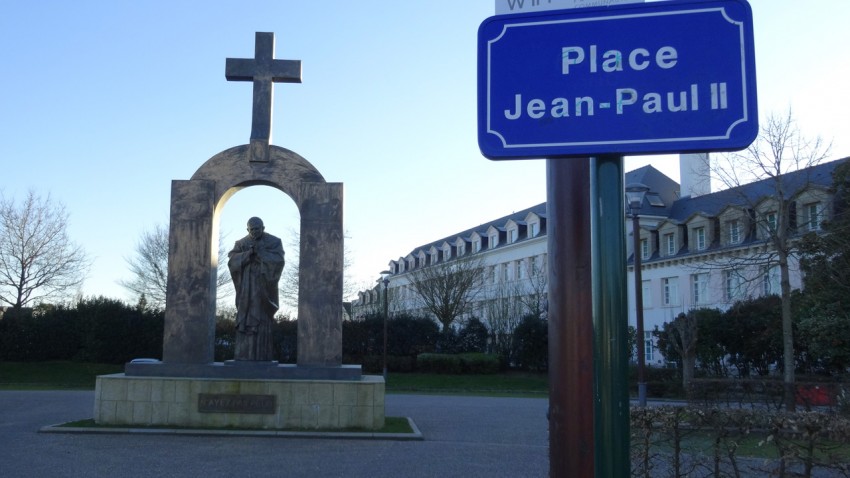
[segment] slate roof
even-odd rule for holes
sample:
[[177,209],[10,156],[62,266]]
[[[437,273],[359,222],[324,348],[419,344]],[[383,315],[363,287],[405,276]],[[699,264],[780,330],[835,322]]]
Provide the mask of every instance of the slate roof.
[[[738,205],[743,207],[752,206],[764,198],[775,195],[776,189],[775,179],[770,178],[713,193],[695,197],[682,198],[673,203],[668,217],[674,222],[682,223],[698,212],[708,216],[716,216],[725,208],[730,205]],[[788,199],[810,186],[831,187],[833,181],[832,174],[836,167],[850,158],[839,159],[809,168],[784,174],[781,178]]]
[[[477,226],[432,242],[427,243],[415,248],[403,257],[413,254],[421,250],[425,251],[429,250],[432,246],[439,248],[445,242],[452,244],[459,237],[467,241],[475,231],[485,238],[487,235],[487,230],[492,226],[504,232],[504,226],[510,219],[519,224],[525,224],[525,218],[532,212],[544,219],[541,225],[540,235],[544,235],[546,230],[545,221],[547,210],[545,202],[482,224]],[[518,239],[518,243],[529,238],[524,236]]]
[[657,194],[665,206],[652,206],[646,197],[639,211],[639,215],[650,216],[668,216],[672,205],[679,198],[680,184],[665,175],[650,165],[648,165],[632,171],[625,174],[625,184],[626,186],[632,183],[641,183],[647,186],[651,190],[646,195]]
[[[676,223],[683,223],[696,213],[701,213],[708,216],[717,216],[726,206],[754,204],[762,198],[770,196],[775,190],[775,184],[772,179],[761,180],[738,187],[700,196],[679,198],[680,185],[652,166],[648,165],[625,173],[625,185],[633,183],[642,183],[650,188],[648,194],[657,194],[664,206],[653,206],[646,198],[639,213],[643,216],[665,217]],[[547,225],[546,221],[547,209],[545,202],[490,221],[415,248],[402,258],[420,251],[426,251],[433,247],[439,248],[445,241],[451,244],[459,237],[467,241],[475,231],[485,238],[491,225],[504,232],[504,226],[510,219],[523,225],[527,215],[532,212],[543,218],[540,235],[546,234]],[[810,168],[785,174],[782,179],[790,197],[811,185],[830,187],[832,183],[832,174],[837,166],[850,159],[850,157],[829,162]],[[526,232],[517,242],[529,239]]]

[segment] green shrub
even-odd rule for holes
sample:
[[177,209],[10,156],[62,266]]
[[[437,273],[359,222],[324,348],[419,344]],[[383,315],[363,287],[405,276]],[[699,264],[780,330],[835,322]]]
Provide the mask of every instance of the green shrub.
[[[387,352],[389,356],[410,357],[411,361],[415,359],[416,355],[434,351],[439,333],[439,329],[435,321],[429,318],[406,315],[393,316],[386,322],[387,332]],[[343,355],[349,363],[366,363],[368,356],[383,356],[384,318],[382,314],[370,314],[362,320],[343,322],[342,331]]]
[[99,297],[81,300],[73,306],[57,305],[41,305],[30,312],[16,317],[7,316],[0,320],[0,359],[11,361],[29,361],[70,360],[117,364],[141,357],[159,358],[162,354],[162,343],[164,320],[164,312],[139,309],[116,300]]
[[[645,368],[645,378],[647,386],[647,396],[651,398],[681,398],[685,396],[680,375],[678,368],[659,367],[648,365]],[[630,386],[634,393],[637,394],[637,368],[636,364],[630,364],[629,369],[629,374]]]
[[416,359],[416,366],[418,371],[427,373],[450,374],[486,374],[497,373],[500,368],[500,362],[498,356],[477,352],[472,353],[456,354],[444,354],[428,353],[419,355]]
[[486,326],[477,318],[470,318],[462,329],[458,332],[458,340],[459,352],[463,353],[474,352],[485,352],[487,349],[487,344],[489,332]]
[[[383,371],[383,355],[371,355],[355,358],[348,356],[343,356],[343,364],[361,365],[363,373],[372,374],[381,374]],[[399,373],[409,373],[415,371],[415,357],[407,356],[399,356],[389,355],[387,358],[387,368],[388,372]]]
[[425,353],[418,356],[416,360],[418,371],[427,373],[450,374],[460,374],[464,370],[460,356],[452,354]]
[[515,366],[520,369],[534,371],[544,371],[548,370],[548,322],[534,315],[528,315],[522,319],[520,323],[516,328],[513,335],[513,343]]
[[471,374],[492,374],[500,372],[500,361],[498,356],[479,352],[469,353],[461,354],[460,357],[464,372]]
[[709,407],[689,407],[667,406],[630,408],[631,455],[633,464],[632,475],[644,477],[659,476],[659,470],[669,470],[669,476],[690,476],[697,468],[708,472],[699,476],[790,476],[791,471],[803,471],[793,476],[848,476],[850,452],[846,444],[850,441],[850,420],[828,413],[807,412],[791,413],[763,408],[741,409],[715,406]]

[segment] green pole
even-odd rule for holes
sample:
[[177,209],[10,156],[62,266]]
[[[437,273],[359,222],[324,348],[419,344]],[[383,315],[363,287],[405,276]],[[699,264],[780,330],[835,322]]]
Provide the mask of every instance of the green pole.
[[591,158],[591,234],[593,289],[594,366],[595,442],[595,478],[620,478],[630,476],[629,442],[630,438],[629,423],[628,366],[626,267],[624,174],[623,157],[618,155],[605,155]]

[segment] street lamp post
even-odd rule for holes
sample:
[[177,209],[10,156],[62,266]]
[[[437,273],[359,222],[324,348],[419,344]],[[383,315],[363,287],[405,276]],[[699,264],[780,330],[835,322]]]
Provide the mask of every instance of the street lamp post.
[[387,378],[387,333],[388,311],[388,288],[390,272],[388,271],[382,271],[380,282],[384,285],[383,296],[383,356],[382,360],[383,364],[383,377],[386,382]]
[[633,235],[635,292],[636,326],[637,367],[638,397],[639,406],[646,407],[645,353],[644,323],[643,310],[641,258],[639,212],[642,206],[644,198],[649,189],[646,185],[639,183],[631,183],[625,187],[625,192],[633,222]]

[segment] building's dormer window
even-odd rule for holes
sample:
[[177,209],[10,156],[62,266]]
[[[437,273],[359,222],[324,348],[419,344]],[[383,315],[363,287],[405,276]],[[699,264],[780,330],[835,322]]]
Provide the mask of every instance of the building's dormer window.
[[737,244],[741,242],[741,221],[736,219],[728,222],[728,239],[730,244]]
[[481,248],[481,242],[480,238],[474,238],[472,242],[472,252],[475,253],[480,252]]
[[694,229],[694,233],[696,242],[696,249],[701,251],[706,249],[707,245],[706,236],[706,232],[705,227],[699,227]]
[[804,206],[805,222],[808,231],[816,231],[820,230],[822,212],[820,203],[809,203]]
[[770,212],[765,215],[765,221],[767,228],[767,233],[776,233],[778,226],[778,218],[776,212]]
[[498,244],[498,233],[491,233],[489,237],[488,247],[491,249],[495,248]]
[[648,239],[641,239],[640,242],[641,254],[641,258],[645,260],[650,258],[650,250],[649,243]]
[[518,237],[518,229],[512,228],[513,229],[508,229],[507,233],[508,239],[508,244],[513,243],[517,241]]
[[676,242],[674,233],[669,233],[664,235],[664,242],[666,250],[666,256],[672,256],[676,254]]
[[540,223],[538,222],[532,222],[528,224],[529,232],[529,236],[532,237],[536,237],[539,235],[540,231]]

